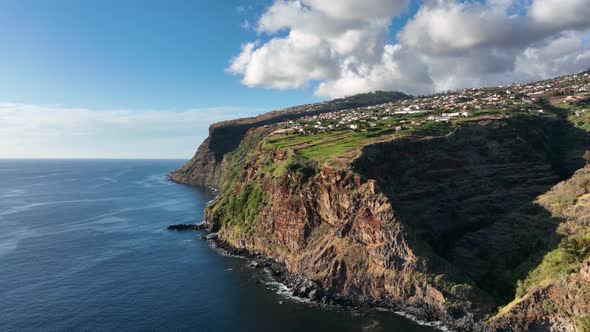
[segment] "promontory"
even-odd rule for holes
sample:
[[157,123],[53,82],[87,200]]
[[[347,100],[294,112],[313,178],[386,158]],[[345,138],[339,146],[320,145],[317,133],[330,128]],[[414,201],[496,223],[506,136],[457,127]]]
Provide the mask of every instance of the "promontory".
[[316,301],[339,302],[353,305],[383,307],[408,312],[421,319],[441,322],[454,330],[509,331],[590,331],[590,94],[590,74],[586,72],[525,84],[453,91],[434,95],[416,97],[397,92],[374,92],[316,104],[298,106],[253,117],[214,124],[193,159],[170,176],[175,182],[219,188],[218,197],[206,207],[206,226],[227,246],[274,260],[288,271],[315,286],[323,296],[314,296]]

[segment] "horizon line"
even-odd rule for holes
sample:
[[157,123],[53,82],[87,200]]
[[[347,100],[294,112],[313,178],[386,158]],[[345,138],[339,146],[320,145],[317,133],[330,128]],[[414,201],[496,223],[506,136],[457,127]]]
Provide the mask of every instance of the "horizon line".
[[0,161],[5,160],[189,160],[192,158],[173,158],[151,157],[92,157],[0,157]]

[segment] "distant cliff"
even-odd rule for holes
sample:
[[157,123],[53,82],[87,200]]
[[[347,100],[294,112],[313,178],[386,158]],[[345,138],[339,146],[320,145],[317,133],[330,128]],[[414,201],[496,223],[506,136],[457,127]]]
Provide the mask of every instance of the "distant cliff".
[[400,92],[378,92],[374,93],[361,94],[350,97],[314,104],[303,105],[266,113],[255,117],[226,121],[214,124],[209,129],[209,135],[201,145],[193,158],[180,169],[171,174],[171,179],[178,182],[204,186],[216,186],[220,175],[221,165],[225,155],[237,148],[247,132],[252,128],[275,124],[281,122],[300,118],[306,116],[346,109],[387,103],[411,98],[409,96]]
[[[447,124],[427,122],[411,131],[392,128],[311,135],[277,135],[273,123],[300,117],[300,113],[282,113],[213,125],[208,138],[191,161],[171,176],[175,181],[219,187],[220,195],[205,209],[206,224],[232,247],[261,254],[285,265],[286,269],[309,280],[321,290],[321,296],[308,290],[298,293],[318,301],[336,300],[346,303],[403,309],[427,320],[440,320],[456,330],[498,330],[585,331],[590,325],[590,197],[590,172],[585,165],[589,157],[586,125],[590,120],[589,116],[568,117],[565,109],[554,107],[540,115],[487,113]],[[420,122],[411,114],[406,123]],[[312,112],[326,112],[322,107]]]

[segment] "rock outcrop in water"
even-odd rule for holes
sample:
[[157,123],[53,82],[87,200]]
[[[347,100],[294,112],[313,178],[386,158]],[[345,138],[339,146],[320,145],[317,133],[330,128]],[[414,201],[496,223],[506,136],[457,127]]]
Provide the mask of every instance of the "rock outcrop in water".
[[561,112],[544,116],[483,116],[460,122],[447,134],[380,138],[362,144],[330,160],[306,158],[299,151],[321,143],[284,144],[276,141],[272,124],[280,118],[243,120],[212,125],[210,135],[190,162],[171,176],[177,182],[216,186],[221,193],[206,209],[206,223],[222,242],[238,252],[269,258],[281,265],[289,275],[296,292],[314,300],[402,309],[426,320],[439,320],[458,330],[527,330],[584,331],[590,324],[590,245],[589,218],[590,173],[582,156],[588,145],[586,132],[576,127]]
[[173,231],[188,231],[205,230],[208,228],[208,224],[202,223],[204,224],[179,224],[169,225],[166,229]]

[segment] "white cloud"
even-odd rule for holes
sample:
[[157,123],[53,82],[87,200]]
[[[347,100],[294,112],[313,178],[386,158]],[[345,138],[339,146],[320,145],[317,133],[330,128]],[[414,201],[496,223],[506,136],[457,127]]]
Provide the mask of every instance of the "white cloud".
[[212,123],[241,116],[251,115],[255,112],[234,108],[195,109],[178,112],[114,110],[100,111],[82,108],[5,103],[0,103],[0,139],[3,143],[0,147],[0,158],[51,158],[68,157],[91,158],[189,158],[194,154],[194,146],[207,136],[207,127]]
[[320,83],[317,89],[316,94],[320,96],[335,98],[362,92],[368,92],[382,90],[388,90],[411,91],[417,94],[430,94],[434,92],[433,87],[433,83],[429,76],[427,67],[420,61],[407,52],[401,45],[386,45],[382,57],[381,61],[373,64],[359,63],[350,63],[346,62],[342,64],[341,75],[338,79],[330,80]]
[[328,1],[324,0],[303,0],[302,2],[306,5],[315,10],[322,12],[331,17],[349,19],[354,19],[367,20],[368,18],[373,20],[378,19],[389,19],[394,16],[396,16],[406,8],[410,0],[399,0],[395,1],[389,0],[367,1],[349,0]]
[[588,0],[568,0],[564,1],[544,0],[534,0],[530,5],[522,8],[526,13],[522,16],[509,13],[519,1],[503,0],[479,2],[438,1],[426,2],[398,35],[401,43],[414,51],[428,66],[437,90],[442,90],[465,87],[500,84],[544,78],[569,72],[585,69],[588,63],[575,58],[587,51],[588,47],[582,45],[580,29],[590,28],[590,18],[586,15],[573,14],[575,10],[588,11],[580,4]]
[[324,97],[335,97],[378,89],[403,91],[414,94],[464,87],[486,85],[542,78],[584,69],[588,66],[588,46],[582,43],[585,31],[590,29],[590,5],[587,0],[489,0],[485,1],[425,0],[417,12],[397,34],[400,44],[391,44],[390,23],[408,6],[408,1],[374,0],[365,1],[345,0],[336,1],[318,0],[277,0],[259,17],[256,30],[262,35],[269,35],[268,39],[246,44],[239,55],[232,59],[228,71],[242,76],[242,81],[246,86],[282,89],[302,88],[317,83],[315,94]]
[[[342,92],[360,90],[368,91],[374,86],[384,86],[375,80],[380,62],[384,59],[388,29],[392,19],[407,7],[408,0],[369,0],[361,2],[352,0],[332,1],[307,0],[295,1],[279,0],[274,2],[261,16],[257,24],[257,31],[261,34],[267,34],[272,36],[269,41],[249,43],[244,45],[240,54],[233,58],[228,69],[230,73],[242,75],[242,83],[251,87],[259,86],[269,88],[281,89],[304,88],[312,82],[325,82],[322,86],[337,85]],[[320,87],[315,93],[321,96],[334,96],[335,94]],[[373,79],[354,76],[364,72],[373,72]],[[283,36],[276,36],[284,31],[288,33]],[[392,77],[390,72],[384,76]]]
[[244,73],[246,69],[252,58],[252,54],[257,45],[257,42],[247,43],[242,45],[240,54],[232,59],[230,66],[227,69],[228,72],[237,74],[240,73]]
[[555,30],[572,29],[586,29],[590,28],[590,3],[586,0],[535,0],[532,4],[530,11],[530,15],[536,24]]
[[505,2],[493,2],[489,3],[446,1],[431,1],[422,6],[413,19],[412,18],[399,34],[400,41],[406,46],[429,55],[453,55],[477,47],[498,46],[509,47],[522,43],[525,38],[535,38],[529,34],[527,23],[516,16],[508,16],[506,12],[510,6]]
[[565,72],[574,72],[578,71],[582,68],[590,68],[590,46],[583,45],[580,35],[572,32],[568,32],[559,37],[537,46],[528,48],[517,57],[515,72],[520,74],[526,79],[532,80],[559,75]]
[[233,73],[243,74],[243,83],[248,86],[261,86],[279,89],[305,88],[310,80],[321,80],[336,76],[338,69],[335,62],[331,60],[331,51],[329,46],[321,39],[312,35],[302,34],[292,30],[287,38],[275,38],[255,50],[256,44],[246,44],[238,57],[233,60],[229,69]]

